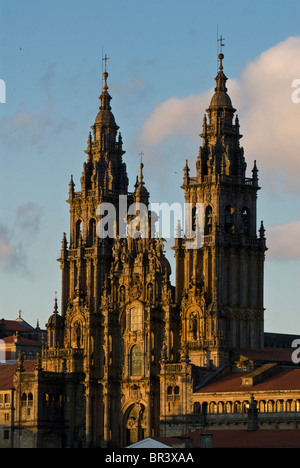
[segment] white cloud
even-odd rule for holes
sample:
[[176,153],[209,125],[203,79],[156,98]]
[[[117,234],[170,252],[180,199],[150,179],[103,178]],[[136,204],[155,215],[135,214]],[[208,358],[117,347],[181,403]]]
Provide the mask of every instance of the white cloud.
[[300,259],[300,220],[285,224],[280,224],[272,226],[267,229],[267,244],[268,248],[267,257],[271,259],[289,260],[296,259]]
[[145,123],[142,130],[141,140],[145,146],[159,144],[168,138],[182,136],[187,137],[196,137],[199,126],[201,116],[211,97],[211,93],[204,93],[199,95],[191,95],[183,99],[173,97],[164,102],[157,107]]
[[300,118],[300,104],[295,104],[292,100],[292,94],[295,90],[292,86],[293,81],[300,77],[300,64],[299,60],[300,48],[300,38],[290,38],[263,53],[256,61],[249,64],[244,71],[239,83],[240,89],[240,101],[236,104],[240,106],[241,123],[245,137],[243,143],[247,155],[253,159],[257,159],[259,166],[268,176],[267,182],[277,189],[282,189],[286,191],[299,191],[300,187],[298,176],[300,169],[300,142],[299,138]]

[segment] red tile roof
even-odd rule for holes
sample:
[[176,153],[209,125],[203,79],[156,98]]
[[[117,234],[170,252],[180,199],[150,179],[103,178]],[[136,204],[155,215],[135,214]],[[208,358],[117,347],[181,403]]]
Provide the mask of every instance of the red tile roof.
[[7,320],[4,319],[0,320],[0,328],[2,323],[3,324],[5,325],[5,330],[8,331],[27,331],[27,333],[30,329],[29,326],[27,326],[20,322],[12,320]]
[[[234,429],[236,430],[225,429],[227,430],[197,431],[187,434],[183,437],[189,438],[193,441],[193,445],[195,448],[199,447],[200,439],[200,435],[212,434],[212,447],[215,448],[300,448],[300,429],[260,429],[253,431]],[[163,437],[161,441],[163,442]]]
[[205,393],[241,392],[285,390],[300,390],[300,368],[298,369],[283,369],[275,375],[271,376],[265,380],[252,386],[242,386],[242,378],[247,376],[247,372],[234,372],[195,391],[198,394]]
[[184,443],[183,439],[178,436],[179,437],[166,437],[158,436],[154,436],[150,438],[164,444],[170,447],[178,446],[180,445],[184,445]]
[[[22,337],[23,336],[19,336],[18,341],[18,343],[24,344],[41,345],[41,343],[37,341]],[[14,335],[11,336],[2,338],[1,340],[8,344],[10,343],[14,343],[15,337]]]
[[[0,390],[10,390],[13,386],[13,378],[16,372],[17,364],[18,363],[13,363],[15,364],[0,364]],[[36,360],[24,360],[24,366],[25,372],[32,372],[34,369],[36,362]]]

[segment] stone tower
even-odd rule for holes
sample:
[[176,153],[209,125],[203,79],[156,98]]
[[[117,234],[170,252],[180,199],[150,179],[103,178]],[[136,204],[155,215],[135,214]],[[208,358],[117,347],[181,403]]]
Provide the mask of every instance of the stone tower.
[[[122,159],[124,152],[122,148],[122,138],[112,112],[110,104],[111,98],[108,92],[107,81],[108,75],[106,71],[103,75],[104,80],[103,91],[100,97],[101,105],[92,129],[93,137],[90,132],[86,152],[88,161],[84,163],[81,181],[81,190],[76,193],[72,175],[71,177],[68,202],[70,206],[70,244],[68,249],[65,234],[63,239],[60,262],[62,271],[62,316],[66,315],[71,303],[84,299],[90,310],[96,311],[99,306],[105,274],[110,266],[112,248],[115,232],[107,232],[106,236],[97,235],[97,225],[100,215],[97,210],[106,203],[115,207],[116,223],[113,229],[119,231],[119,196],[128,196],[128,179],[126,171],[126,166]],[[129,195],[128,204],[133,201]]]
[[[143,438],[160,434],[160,385],[159,378],[162,349],[170,358],[174,352],[174,337],[176,333],[176,327],[173,289],[170,283],[170,265],[164,255],[162,239],[155,237],[151,231],[151,220],[148,221],[148,235],[141,235],[142,230],[129,229],[127,239],[116,239],[113,249],[113,258],[105,286],[100,310],[103,318],[103,341],[105,361],[104,372],[102,380],[104,401],[104,441],[111,440],[114,445],[119,441],[123,445],[128,445]],[[139,212],[143,203],[145,210],[145,214],[150,218],[156,214],[148,212],[148,193],[143,183],[142,164],[141,173],[133,195]]]
[[[115,233],[121,229],[119,221],[119,207],[120,197],[127,204],[133,203],[133,195],[128,193],[128,178],[123,157],[122,138],[110,106],[111,97],[108,91],[108,72],[103,73],[103,89],[100,98],[100,108],[90,132],[86,150],[87,160],[83,165],[80,191],[76,191],[72,175],[69,187],[70,223],[70,238],[68,246],[66,233],[63,236],[61,254],[59,260],[62,272],[61,307],[61,315],[57,313],[57,302],[53,313],[48,322],[48,345],[43,354],[43,369],[48,372],[76,374],[80,390],[76,389],[78,394],[83,394],[77,413],[83,434],[69,437],[73,444],[77,443],[75,439],[81,440],[85,439],[87,446],[99,445],[103,439],[104,416],[103,387],[100,383],[104,376],[104,365],[108,360],[105,352],[103,318],[99,312],[101,300],[113,257],[113,248]],[[100,236],[99,223],[106,213],[100,207],[112,206],[116,216]]]
[[149,194],[144,184],[143,163],[133,192],[128,192],[128,179],[123,156],[122,140],[111,109],[107,82],[108,74],[105,70],[103,89],[100,99],[100,109],[88,138],[87,159],[83,166],[80,191],[76,191],[72,176],[69,186],[70,224],[70,240],[68,246],[66,233],[63,237],[61,253],[59,260],[62,272],[62,288],[61,315],[55,300],[54,312],[48,322],[48,345],[43,354],[43,368],[45,372],[66,373],[78,380],[77,397],[72,404],[77,406],[75,435],[68,436],[74,445],[83,439],[86,446],[123,446],[145,437],[159,434],[160,409],[159,365],[163,349],[168,358],[173,360],[178,348],[178,331],[175,320],[174,289],[170,283],[170,265],[164,254],[163,242],[154,232],[155,213],[149,211]]
[[[258,172],[255,161],[251,178],[246,177],[246,165],[243,149],[240,145],[239,121],[226,88],[227,79],[223,71],[223,54],[219,54],[219,71],[216,78],[216,88],[203,122],[202,134],[203,144],[200,148],[196,163],[196,177],[191,177],[187,161],[184,171],[183,188],[186,202],[192,205],[191,217],[192,234],[182,238],[178,238],[174,247],[176,262],[176,299],[181,309],[182,325],[181,346],[188,345],[190,361],[197,366],[218,367],[228,361],[230,348],[262,348],[264,311],[263,302],[263,282],[264,260],[266,248],[263,223],[257,236],[256,206],[258,187]],[[200,231],[202,235],[201,245],[196,248],[191,248],[191,236]]]

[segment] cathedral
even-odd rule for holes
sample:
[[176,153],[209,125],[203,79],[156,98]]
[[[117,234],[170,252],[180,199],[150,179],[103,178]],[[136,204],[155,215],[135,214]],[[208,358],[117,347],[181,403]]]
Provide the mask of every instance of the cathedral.
[[[276,424],[300,424],[300,385],[289,355],[290,345],[275,346],[276,337],[264,333],[264,262],[267,249],[263,222],[257,224],[257,196],[260,189],[256,161],[252,161],[249,177],[237,116],[226,87],[227,78],[223,70],[224,55],[220,53],[215,90],[203,119],[202,139],[193,176],[187,161],[183,166],[183,190],[186,203],[192,206],[191,215],[192,233],[178,227],[173,249],[176,263],[175,286],[171,284],[171,266],[165,255],[163,238],[152,231],[158,215],[150,209],[150,195],[145,185],[142,162],[133,192],[130,192],[121,134],[112,111],[108,83],[108,74],[105,68],[99,111],[87,140],[86,157],[78,190],[71,176],[69,192],[70,233],[63,235],[59,259],[62,277],[60,306],[55,297],[54,310],[47,323],[47,342],[35,361],[29,363],[20,356],[13,375],[14,411],[13,434],[15,447],[125,447],[146,437],[182,435],[198,428],[245,426],[245,414],[255,401],[265,427],[271,427],[273,414],[277,414]],[[291,389],[275,383],[263,386],[275,376],[283,381],[287,371]],[[198,228],[199,219],[203,220],[201,245],[191,248]],[[129,209],[136,206],[135,216]]]

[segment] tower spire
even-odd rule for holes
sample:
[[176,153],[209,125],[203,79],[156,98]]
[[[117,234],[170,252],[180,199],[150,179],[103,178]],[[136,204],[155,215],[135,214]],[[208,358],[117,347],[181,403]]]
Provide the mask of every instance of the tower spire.
[[54,308],[54,314],[58,314],[58,310],[57,297],[57,291],[55,291],[55,295]]

